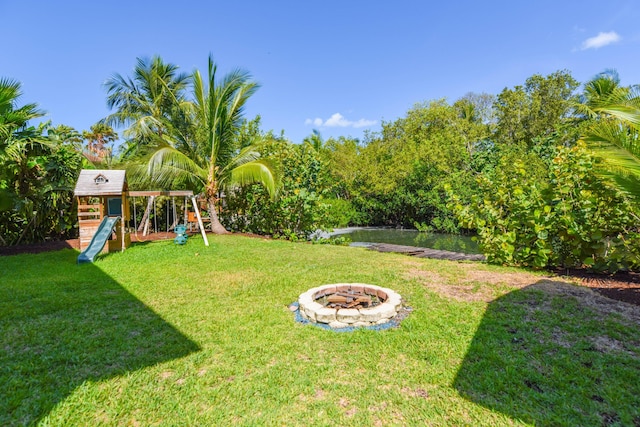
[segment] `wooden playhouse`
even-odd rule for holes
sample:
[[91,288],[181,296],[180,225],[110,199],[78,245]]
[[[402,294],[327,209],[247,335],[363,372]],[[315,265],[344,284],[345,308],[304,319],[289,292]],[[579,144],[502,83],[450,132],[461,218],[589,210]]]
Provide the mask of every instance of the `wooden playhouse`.
[[80,249],[83,252],[90,244],[105,218],[115,222],[110,236],[101,253],[121,251],[128,247],[131,242],[130,235],[126,230],[125,224],[129,219],[129,203],[127,197],[128,189],[124,170],[81,170],[74,192],[78,203],[78,214]]

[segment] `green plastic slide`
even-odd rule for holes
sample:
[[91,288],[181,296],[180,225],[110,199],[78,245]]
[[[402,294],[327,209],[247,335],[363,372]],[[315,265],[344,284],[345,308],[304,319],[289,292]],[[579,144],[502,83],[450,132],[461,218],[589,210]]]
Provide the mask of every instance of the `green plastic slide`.
[[100,253],[110,236],[116,224],[120,217],[105,217],[98,228],[89,245],[77,258],[77,263],[80,264],[89,262],[93,262],[95,257]]

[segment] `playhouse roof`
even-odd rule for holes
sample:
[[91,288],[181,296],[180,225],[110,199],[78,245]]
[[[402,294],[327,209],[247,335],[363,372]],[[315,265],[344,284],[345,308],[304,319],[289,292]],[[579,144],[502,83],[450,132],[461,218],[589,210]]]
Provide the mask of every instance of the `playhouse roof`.
[[127,188],[126,183],[125,170],[86,170],[82,169],[80,173],[74,192],[75,196],[120,196]]

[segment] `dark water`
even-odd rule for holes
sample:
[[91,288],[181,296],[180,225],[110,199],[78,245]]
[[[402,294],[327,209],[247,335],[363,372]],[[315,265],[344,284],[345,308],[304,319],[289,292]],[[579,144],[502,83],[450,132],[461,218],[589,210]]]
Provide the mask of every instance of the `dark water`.
[[449,234],[431,233],[420,232],[416,230],[383,228],[356,228],[352,229],[337,230],[332,236],[348,236],[355,245],[362,243],[385,243],[429,248],[471,254],[476,254],[480,253],[477,243],[471,239],[471,236],[466,236]]

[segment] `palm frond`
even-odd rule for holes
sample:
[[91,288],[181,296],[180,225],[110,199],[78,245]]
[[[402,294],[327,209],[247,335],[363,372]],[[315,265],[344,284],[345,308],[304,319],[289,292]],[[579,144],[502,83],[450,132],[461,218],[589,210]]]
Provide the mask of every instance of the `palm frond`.
[[591,125],[585,132],[581,139],[593,148],[597,149],[599,144],[607,144],[616,146],[624,150],[628,151],[632,157],[640,158],[640,131],[633,127],[630,127],[625,124],[610,118],[609,120],[602,120]]
[[600,164],[604,166],[607,170],[630,179],[637,179],[640,186],[640,159],[632,155],[630,152],[612,144],[601,142],[596,144],[590,143],[589,147],[592,151],[600,160]]
[[37,105],[32,103],[17,107],[17,101],[22,95],[20,82],[4,78],[0,80],[0,142],[7,140],[15,132],[24,129],[27,125],[28,121],[40,117],[44,116],[44,111],[38,109]]
[[153,133],[162,134],[168,132],[174,119],[173,113],[181,114],[181,110],[178,106],[186,100],[185,91],[191,79],[190,75],[178,72],[178,66],[163,61],[160,57],[156,56],[152,58],[138,58],[132,77],[126,78],[118,74],[112,75],[104,84],[108,94],[107,105],[116,111],[103,120],[111,126],[126,126],[125,136],[135,140],[144,141]]
[[244,105],[258,87],[257,83],[250,81],[250,73],[240,70],[235,70],[225,75],[219,83],[217,79],[217,66],[210,54],[208,62],[208,71],[206,87],[201,76],[198,72],[194,72],[193,78],[194,86],[194,97],[200,121],[204,126],[203,132],[206,136],[203,142],[203,148],[210,152],[209,157],[216,166],[224,167],[236,153],[237,143],[237,135],[242,123]]
[[636,200],[640,201],[640,159],[629,151],[621,147],[617,144],[612,142],[615,138],[604,139],[602,133],[599,138],[592,134],[591,137],[583,138],[598,160],[596,164],[598,175],[614,182],[617,188],[621,191],[629,195]]
[[612,104],[595,108],[594,110],[596,113],[614,118],[620,121],[628,123],[634,126],[640,126],[640,111],[636,107],[625,105],[620,105]]
[[152,182],[164,188],[176,187],[180,184],[188,182],[204,187],[207,176],[207,169],[203,168],[183,153],[172,147],[166,146],[158,149],[152,154],[147,163],[147,174]]
[[225,187],[242,186],[257,183],[263,185],[272,199],[276,198],[278,193],[279,183],[278,177],[274,173],[274,168],[268,161],[261,159],[242,164],[231,170],[227,180],[221,182]]
[[226,166],[220,169],[220,175],[225,176],[229,174],[232,170],[242,165],[259,159],[261,156],[259,152],[254,145],[243,148],[236,156],[234,156],[231,160]]

